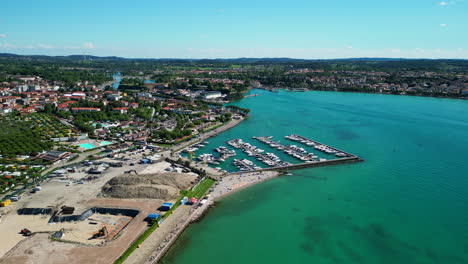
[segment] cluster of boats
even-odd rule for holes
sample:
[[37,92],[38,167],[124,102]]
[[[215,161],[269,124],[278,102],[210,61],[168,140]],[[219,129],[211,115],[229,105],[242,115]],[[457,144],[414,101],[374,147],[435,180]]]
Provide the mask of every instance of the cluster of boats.
[[262,168],[257,166],[251,161],[246,159],[245,159],[235,159],[233,163],[240,171],[258,170]]
[[[259,148],[238,138],[227,141],[227,144],[233,148],[240,149],[250,157],[254,157],[259,161],[271,167],[283,167],[293,165],[292,163],[281,160],[278,156],[271,152],[265,153],[265,150]],[[305,149],[296,145],[284,145],[279,142],[272,140],[272,136],[266,137],[252,137],[288,155],[307,163],[311,162],[326,161],[326,159],[320,158],[310,151],[310,153]],[[298,135],[293,134],[285,137],[287,139],[301,143],[305,145],[316,149],[325,153],[339,157],[347,157],[351,155],[333,148],[303,137]],[[230,150],[224,146],[220,146],[214,149],[215,152],[219,153],[219,158],[212,154],[202,154],[197,157],[198,160],[211,165],[218,165],[231,157],[236,156],[236,150]],[[241,171],[259,170],[261,168],[248,159],[234,159],[233,164]],[[192,153],[201,148],[205,147],[208,142],[204,141],[193,146],[185,150],[185,152]],[[221,170],[218,166],[216,169]]]
[[232,157],[236,155],[236,154],[235,150],[230,150],[223,146],[222,146],[215,148],[215,152],[219,153],[221,155],[218,157],[216,157],[212,154],[207,153],[199,155],[197,158],[200,161],[213,165],[218,165],[222,162],[224,162],[230,157]]
[[268,153],[264,154],[260,154],[256,156],[257,160],[258,160],[270,166],[275,167],[282,167],[292,165],[292,163],[284,161],[281,161],[279,157],[272,153]]
[[284,137],[290,140],[302,143],[308,146],[315,146],[316,144],[315,142],[294,134],[289,135]]
[[197,144],[193,145],[193,146],[188,148],[183,151],[184,152],[188,153],[197,151],[198,150],[201,148],[205,147],[205,146],[210,143],[208,141],[205,141],[201,142]]
[[270,137],[253,137],[256,139],[274,148],[276,148],[293,157],[302,161],[307,162],[324,161],[327,159],[318,159],[318,156],[315,156],[314,153],[307,153],[307,151],[303,148],[301,148],[295,145],[283,145],[278,142],[276,142],[272,140],[272,136],[268,136]]
[[249,143],[245,142],[241,139],[233,139],[229,141],[226,142],[231,146],[235,148],[240,149],[241,149],[249,156],[254,156],[257,154],[262,153],[265,151],[262,149],[260,149],[255,146],[254,146]]
[[337,151],[337,150],[324,145],[318,144],[313,147],[318,150],[319,150],[328,154],[334,155],[338,157],[345,157],[349,156],[349,155],[343,152]]
[[199,161],[207,163],[213,165],[219,165],[220,163],[216,157],[212,154],[206,153],[198,156],[197,158]]
[[230,157],[232,157],[236,155],[236,154],[235,150],[230,150],[223,146],[221,146],[217,148],[214,150],[220,154],[220,157],[217,159],[222,162],[223,162]]
[[264,153],[265,151],[249,143],[245,142],[241,139],[233,139],[227,142],[230,146],[231,146],[235,148],[242,149],[247,155],[251,157],[255,157],[258,160],[269,166],[276,167],[278,167],[292,165],[292,163],[281,161],[279,157],[272,153]]
[[305,144],[305,145],[314,147],[316,149],[328,154],[337,156],[338,157],[346,157],[350,156],[349,154],[342,152],[330,147],[316,142],[309,139],[305,138],[304,137],[292,134],[284,137],[287,138],[287,139]]

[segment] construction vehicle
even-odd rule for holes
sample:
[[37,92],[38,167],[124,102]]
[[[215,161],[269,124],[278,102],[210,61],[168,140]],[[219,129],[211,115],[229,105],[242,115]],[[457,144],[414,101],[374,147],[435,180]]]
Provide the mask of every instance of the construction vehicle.
[[5,207],[11,204],[12,201],[10,199],[6,199],[8,200],[5,200],[1,202],[0,203],[0,207]]
[[21,230],[20,229],[20,234],[24,236],[28,236],[27,237],[32,235],[32,233],[29,229],[25,228]]
[[108,236],[108,231],[106,227],[105,226],[102,228],[89,239],[89,240],[93,239],[102,238],[107,238]]

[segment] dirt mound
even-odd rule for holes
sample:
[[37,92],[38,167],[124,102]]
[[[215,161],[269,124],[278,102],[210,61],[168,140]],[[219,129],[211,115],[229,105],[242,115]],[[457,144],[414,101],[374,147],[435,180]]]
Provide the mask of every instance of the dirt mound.
[[141,174],[143,175],[121,175],[113,178],[103,186],[102,191],[103,196],[118,198],[138,198],[161,199],[166,200],[176,198],[182,189],[189,189],[195,184],[197,175],[193,174],[171,173]]

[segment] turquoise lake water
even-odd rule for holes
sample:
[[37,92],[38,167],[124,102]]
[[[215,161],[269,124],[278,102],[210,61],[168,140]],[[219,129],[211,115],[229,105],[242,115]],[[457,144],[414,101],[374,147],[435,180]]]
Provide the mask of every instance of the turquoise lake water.
[[114,78],[114,83],[113,81],[112,87],[116,90],[117,90],[119,86],[122,79],[121,73],[119,72],[116,73],[111,76]]
[[235,105],[251,109],[251,117],[236,127],[210,139],[210,145],[197,153],[207,152],[233,138],[241,138],[261,146],[250,137],[271,135],[285,143],[284,136],[293,133],[301,135],[355,154],[365,159],[366,162],[293,171],[293,175],[280,177],[254,186],[222,199],[201,221],[189,227],[164,259],[164,263],[347,263],[468,263],[468,101],[446,99],[352,93],[312,92],[297,93],[282,91],[277,93],[255,90],[260,96],[243,99]]

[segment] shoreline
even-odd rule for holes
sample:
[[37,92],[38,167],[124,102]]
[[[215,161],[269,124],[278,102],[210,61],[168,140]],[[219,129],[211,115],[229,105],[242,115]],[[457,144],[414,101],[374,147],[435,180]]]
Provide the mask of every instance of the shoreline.
[[210,195],[207,203],[196,209],[194,209],[186,220],[178,224],[177,230],[169,235],[169,238],[165,237],[166,244],[161,248],[161,245],[153,245],[157,249],[152,251],[153,253],[145,261],[146,264],[154,264],[159,262],[175,244],[183,232],[193,223],[198,221],[209,212],[209,209],[215,205],[218,200],[253,186],[255,185],[282,175],[282,173],[275,171],[267,171],[263,173],[255,172],[251,173],[247,173],[244,175],[232,174],[225,176],[220,180],[216,182],[213,191],[206,193]]
[[[248,188],[255,185],[272,179],[284,174],[276,171],[266,171],[262,173],[259,172],[255,173],[246,173],[248,177],[254,178],[253,179],[245,181],[241,181],[241,178],[246,176],[242,176],[234,174],[234,175],[230,174],[222,178],[219,182],[220,182],[229,177],[234,180],[236,177],[239,182],[233,186],[236,186],[227,190],[223,192],[222,190],[219,191],[220,193],[216,195],[215,190],[209,194],[213,195],[209,197],[213,199],[213,203],[223,198]],[[218,188],[226,187],[227,186],[222,186]],[[215,188],[219,186],[218,184]],[[242,178],[243,180],[246,178]]]
[[[283,88],[274,88],[272,89],[279,90],[284,90],[288,92],[291,92],[298,93],[315,91],[320,92],[333,92],[352,93],[369,94],[382,95],[403,96],[413,97],[434,98],[449,99],[468,100],[468,96],[465,97],[461,96],[457,97],[449,96],[436,96],[417,94],[400,94],[388,93],[384,93],[369,91],[357,91],[335,90],[331,90],[313,89],[305,88],[308,90],[297,90],[301,88],[281,87]],[[253,89],[257,89],[266,91],[274,93],[276,93],[276,92],[269,90],[273,88],[267,87],[265,88],[261,87],[263,88],[252,88],[253,91]]]

